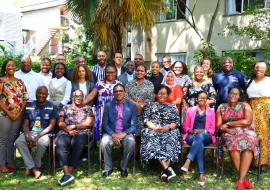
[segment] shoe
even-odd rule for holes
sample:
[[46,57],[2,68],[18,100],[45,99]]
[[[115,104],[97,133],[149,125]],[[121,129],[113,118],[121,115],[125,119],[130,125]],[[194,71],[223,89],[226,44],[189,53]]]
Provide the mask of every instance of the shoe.
[[236,190],[245,190],[244,183],[242,182],[237,181],[236,184]]
[[87,158],[82,158],[82,162],[86,162],[87,160]]
[[167,178],[168,182],[170,180],[174,177],[176,177],[176,175],[172,168],[170,167],[166,170]]
[[167,177],[166,170],[163,170],[161,173],[161,180],[166,182],[167,181]]
[[125,177],[124,178],[128,176],[128,174],[127,170],[121,170],[120,173],[121,173],[121,177]]
[[70,175],[68,175],[64,174],[63,177],[57,182],[62,186],[63,186],[71,182],[75,179],[74,176]]
[[188,171],[188,169],[183,167],[181,167],[181,170],[185,173],[189,172]]
[[13,171],[13,170],[6,167],[1,167],[0,169],[0,173],[12,173]]
[[199,181],[197,182],[199,186],[204,187],[205,185],[205,181]]
[[245,179],[243,183],[244,183],[244,188],[248,189],[252,189],[253,187],[252,182],[246,179]]
[[35,178],[35,179],[39,179],[40,178],[42,174],[40,170],[36,168],[35,167],[32,171]]
[[14,171],[15,169],[15,165],[11,164],[7,164],[6,167],[8,169]]
[[108,170],[110,171],[105,171],[102,173],[102,177],[106,177],[110,176],[113,171],[114,170]]
[[24,172],[24,176],[32,176],[33,174],[31,170],[29,169],[25,169]]

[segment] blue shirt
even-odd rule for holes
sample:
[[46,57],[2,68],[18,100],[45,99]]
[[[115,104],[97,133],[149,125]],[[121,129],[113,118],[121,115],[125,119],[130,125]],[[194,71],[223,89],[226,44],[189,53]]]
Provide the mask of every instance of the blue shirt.
[[29,120],[30,125],[29,128],[31,131],[36,132],[40,132],[44,130],[48,126],[51,119],[57,119],[58,115],[56,106],[54,106],[52,102],[48,101],[47,100],[43,106],[38,106],[36,103],[36,101],[34,101],[32,102],[27,103],[23,117],[23,119],[25,119]]
[[95,78],[95,82],[99,81],[100,80],[104,80],[105,76],[105,67],[101,68],[99,64],[96,64],[96,65],[92,67],[91,71],[93,72]]
[[193,126],[193,130],[198,129],[205,129],[206,117],[206,111],[201,114],[200,115],[198,111],[197,110],[195,117],[194,123]]
[[228,92],[230,88],[235,87],[245,90],[246,84],[246,76],[242,73],[238,71],[232,71],[228,73],[224,73],[222,70],[221,72],[214,74],[213,79],[213,85],[217,93],[217,106],[221,104],[222,103],[226,103],[228,100]]

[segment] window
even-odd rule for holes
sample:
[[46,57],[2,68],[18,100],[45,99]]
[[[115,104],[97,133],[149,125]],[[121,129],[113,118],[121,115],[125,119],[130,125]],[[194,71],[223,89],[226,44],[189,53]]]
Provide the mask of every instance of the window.
[[157,61],[161,63],[162,63],[163,56],[165,55],[169,55],[171,58],[172,63],[176,61],[181,61],[186,63],[187,55],[186,53],[156,53]]
[[[185,5],[182,3],[180,3],[178,7],[177,3],[178,5],[177,0],[164,0],[164,1],[166,8],[167,11],[165,15],[161,11],[157,17],[157,22],[161,22],[165,21],[174,20],[184,19],[184,17],[181,13],[180,10],[186,14],[187,16],[187,11]],[[187,6],[188,4],[188,0],[184,0],[184,2]]]
[[254,9],[252,8],[258,9],[269,8],[270,6],[270,0],[226,0],[226,13],[227,15],[236,14],[240,14],[249,9]]
[[264,50],[234,50],[230,51],[224,51],[222,52],[222,56],[230,56],[231,52],[232,53],[236,55],[241,56],[245,55],[244,56],[252,57],[255,58],[253,59],[257,61],[262,60],[264,60],[265,56],[264,55]]

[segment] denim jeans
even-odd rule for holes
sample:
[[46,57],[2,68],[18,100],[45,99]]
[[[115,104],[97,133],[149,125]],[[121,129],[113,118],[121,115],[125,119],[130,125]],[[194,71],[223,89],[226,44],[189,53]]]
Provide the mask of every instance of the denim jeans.
[[193,161],[197,160],[196,161],[199,174],[205,173],[204,172],[204,146],[208,145],[212,143],[212,138],[210,134],[206,133],[200,133],[196,135],[189,134],[186,139],[186,142],[191,146],[188,156],[187,154],[187,158]]

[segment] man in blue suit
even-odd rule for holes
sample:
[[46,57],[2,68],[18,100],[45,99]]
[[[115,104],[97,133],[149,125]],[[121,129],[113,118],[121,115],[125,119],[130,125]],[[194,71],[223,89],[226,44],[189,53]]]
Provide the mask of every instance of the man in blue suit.
[[122,144],[123,148],[123,156],[120,165],[119,169],[122,177],[127,177],[128,175],[126,168],[128,162],[131,156],[133,155],[135,147],[135,140],[134,135],[136,131],[137,125],[137,120],[135,104],[126,99],[125,98],[125,87],[121,84],[117,84],[113,89],[114,99],[110,102],[106,104],[104,109],[103,124],[103,136],[101,141],[101,145],[102,151],[104,155],[105,166],[105,170],[103,173],[103,178],[108,176],[112,173],[113,163],[112,165],[111,149],[114,144],[118,145]]

